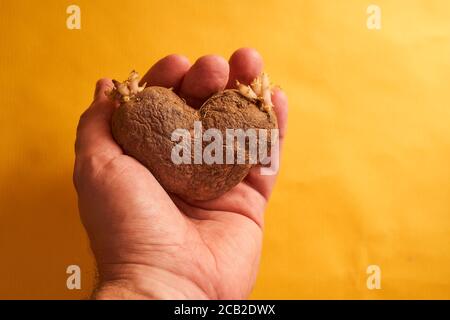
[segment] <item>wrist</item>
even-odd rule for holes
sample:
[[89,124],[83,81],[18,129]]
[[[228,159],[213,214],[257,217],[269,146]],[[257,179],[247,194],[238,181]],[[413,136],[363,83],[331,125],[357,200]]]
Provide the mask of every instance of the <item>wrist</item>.
[[99,270],[99,283],[92,296],[93,299],[100,300],[156,300],[209,299],[205,292],[197,285],[186,278],[161,269],[149,266],[135,265],[115,265],[102,266]]
[[143,292],[139,292],[133,284],[128,281],[124,280],[113,280],[99,283],[93,293],[91,298],[94,300],[153,300],[158,298],[152,296],[151,293]]

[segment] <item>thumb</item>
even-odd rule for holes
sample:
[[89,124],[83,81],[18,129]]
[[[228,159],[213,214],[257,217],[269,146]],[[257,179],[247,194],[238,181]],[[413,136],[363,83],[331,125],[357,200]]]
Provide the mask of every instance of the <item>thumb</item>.
[[77,130],[77,134],[75,146],[75,151],[77,159],[84,158],[88,158],[97,155],[107,159],[122,154],[121,148],[117,145],[112,136],[110,124],[113,112],[117,106],[117,102],[111,100],[104,94],[114,86],[110,79],[102,79],[97,82],[94,96],[94,100],[89,108],[84,112],[80,118]]

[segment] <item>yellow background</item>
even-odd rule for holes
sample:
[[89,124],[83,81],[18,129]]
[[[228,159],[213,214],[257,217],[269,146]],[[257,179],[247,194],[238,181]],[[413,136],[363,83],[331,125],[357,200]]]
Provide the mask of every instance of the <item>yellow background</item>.
[[[261,270],[252,298],[450,298],[450,2],[446,0],[373,1],[382,8],[382,30],[373,32],[366,27],[368,0],[330,1],[324,0],[192,1],[33,1],[17,0],[0,2],[0,230],[0,298],[87,298],[94,282],[94,266],[87,239],[78,217],[75,193],[71,182],[74,136],[79,115],[89,104],[96,79],[105,76],[123,79],[133,67],[143,72],[158,59],[170,53],[186,54],[193,62],[200,54],[215,53],[228,57],[238,46],[256,47],[265,57],[266,70],[288,93],[290,100],[289,128],[280,179],[269,205]],[[66,290],[66,266],[79,264],[83,272],[82,291]],[[380,265],[382,273],[382,289],[370,291],[366,286],[366,267],[371,264]],[[71,3],[81,6],[82,30],[66,29],[66,9]]]

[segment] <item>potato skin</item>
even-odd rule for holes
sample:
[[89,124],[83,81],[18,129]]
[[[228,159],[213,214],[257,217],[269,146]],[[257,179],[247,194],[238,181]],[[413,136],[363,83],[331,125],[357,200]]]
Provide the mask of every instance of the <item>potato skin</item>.
[[[193,164],[173,164],[171,157],[172,148],[178,143],[171,141],[172,132],[177,129],[186,129],[194,132],[194,121],[202,121],[203,131],[211,128],[215,128],[221,131],[225,138],[225,129],[273,129],[278,127],[276,117],[272,109],[268,112],[261,111],[256,102],[246,98],[235,90],[228,90],[215,94],[203,104],[199,110],[190,107],[170,89],[153,86],[144,89],[129,101],[121,103],[114,113],[112,119],[112,134],[125,153],[135,158],[151,171],[155,177],[168,192],[174,193],[187,200],[208,200],[216,198],[227,192],[244,179],[253,165],[249,164]],[[203,142],[203,148],[210,143]],[[194,149],[192,144],[192,153]]]

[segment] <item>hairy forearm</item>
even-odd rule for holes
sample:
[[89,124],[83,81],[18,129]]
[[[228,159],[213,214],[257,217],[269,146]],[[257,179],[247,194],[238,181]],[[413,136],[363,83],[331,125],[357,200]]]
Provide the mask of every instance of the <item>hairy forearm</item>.
[[91,297],[94,300],[145,300],[156,299],[148,294],[142,293],[135,291],[127,282],[117,281],[112,282],[99,284],[97,288],[94,291]]
[[111,266],[104,266],[99,270],[100,280],[98,285],[92,295],[92,299],[99,300],[140,300],[169,299],[209,299],[209,297],[195,284],[185,278],[157,268],[147,266],[125,265],[113,265]]

